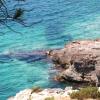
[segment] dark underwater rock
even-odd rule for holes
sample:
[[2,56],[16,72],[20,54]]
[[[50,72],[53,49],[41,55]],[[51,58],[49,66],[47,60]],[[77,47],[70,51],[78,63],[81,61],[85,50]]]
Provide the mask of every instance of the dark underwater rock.
[[57,50],[53,50],[48,52],[48,55],[52,60],[56,68],[60,68],[59,67],[63,69],[62,72],[59,73],[58,80],[68,81],[73,82],[80,83],[78,82],[83,83],[87,83],[95,85],[99,85],[100,83],[100,40],[85,40],[83,41],[77,41],[70,43],[63,48],[64,49]]
[[47,61],[45,62],[49,61],[49,60],[46,54],[46,50],[35,50],[31,51],[30,52],[28,51],[19,51],[15,52],[17,51],[11,52],[6,53],[8,54],[0,54],[0,63],[7,63],[14,60],[15,59],[22,61],[24,61],[28,63],[31,63],[37,61]]

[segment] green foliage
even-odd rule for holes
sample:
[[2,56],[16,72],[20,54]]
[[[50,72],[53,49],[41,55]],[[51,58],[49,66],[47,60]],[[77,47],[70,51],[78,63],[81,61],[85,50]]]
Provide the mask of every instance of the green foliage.
[[46,100],[54,100],[54,97],[48,97],[46,98],[44,99]]
[[34,87],[33,86],[32,91],[31,93],[35,93],[33,92],[37,93],[42,91],[43,89],[39,87]]
[[78,91],[74,92],[71,93],[70,96],[72,99],[76,99],[81,100],[88,98],[91,98],[96,99],[100,98],[100,92],[99,92],[97,87],[85,87],[87,88],[83,88]]

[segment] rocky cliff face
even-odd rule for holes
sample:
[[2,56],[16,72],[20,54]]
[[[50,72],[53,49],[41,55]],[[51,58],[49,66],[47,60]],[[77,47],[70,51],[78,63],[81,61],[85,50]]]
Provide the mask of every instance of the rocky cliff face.
[[61,73],[60,73],[58,78],[57,76],[57,80],[64,81],[74,82],[83,83],[87,83],[95,85],[100,85],[100,40],[86,40],[84,41],[77,41],[70,43],[63,48],[64,49],[57,50],[53,50],[48,52],[48,56],[52,59],[53,62],[56,67],[57,68],[61,68],[63,69]]

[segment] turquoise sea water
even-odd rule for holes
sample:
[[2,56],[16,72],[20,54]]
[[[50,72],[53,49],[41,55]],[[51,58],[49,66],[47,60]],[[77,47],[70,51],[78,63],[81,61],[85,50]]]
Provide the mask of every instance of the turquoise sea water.
[[[26,4],[22,3],[22,4],[25,9],[30,9],[32,6],[33,10],[32,12],[27,12],[24,16],[24,18],[28,19],[25,21],[28,23],[32,22],[34,26],[30,27],[24,27],[21,25],[17,23],[11,22],[6,23],[10,26],[15,30],[22,33],[22,35],[13,32],[6,27],[4,26],[0,26],[0,31],[4,32],[5,34],[1,36],[0,34],[0,54],[3,54],[8,53],[11,51],[15,52],[22,51],[26,51],[24,52],[40,49],[60,48],[64,46],[67,43],[71,41],[85,39],[93,39],[100,38],[100,0],[26,0]],[[6,100],[9,96],[13,96],[14,95],[18,92],[23,89],[33,87],[31,86],[52,87],[59,87],[62,85],[51,81],[50,77],[50,73],[54,73],[51,67],[52,65],[48,63],[41,61],[27,63],[26,61],[21,61],[17,59],[10,60],[9,58],[2,58],[1,56],[0,61],[0,100]],[[10,2],[8,2],[9,8],[12,8],[14,5],[13,0],[6,0]]]

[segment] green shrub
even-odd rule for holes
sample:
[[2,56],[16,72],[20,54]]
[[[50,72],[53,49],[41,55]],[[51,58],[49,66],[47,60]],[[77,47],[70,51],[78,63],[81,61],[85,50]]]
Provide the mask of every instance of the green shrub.
[[54,97],[48,97],[46,98],[44,99],[46,100],[54,100]]
[[42,91],[43,89],[40,87],[34,87],[33,86],[32,91],[31,93],[35,93],[33,92],[37,93]]
[[85,87],[87,88],[83,88],[78,91],[74,92],[71,93],[70,96],[72,99],[76,99],[81,100],[88,98],[91,98],[96,99],[100,98],[100,92],[99,92],[97,87]]

